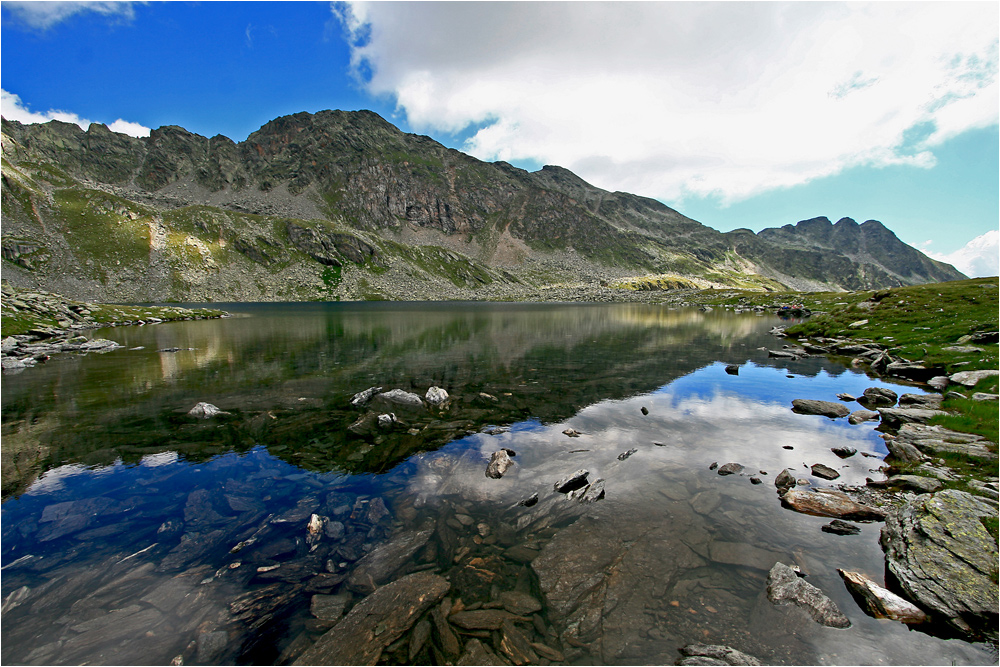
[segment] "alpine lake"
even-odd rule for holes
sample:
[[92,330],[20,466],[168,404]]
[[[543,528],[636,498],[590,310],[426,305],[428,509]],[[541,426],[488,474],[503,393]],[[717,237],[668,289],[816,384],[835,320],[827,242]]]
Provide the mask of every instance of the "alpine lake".
[[[768,358],[783,342],[767,333],[782,320],[765,313],[626,304],[435,303],[210,304],[234,315],[228,318],[93,330],[87,336],[114,340],[125,347],[103,354],[61,355],[2,381],[2,663],[7,664],[292,664],[369,594],[416,572],[440,574],[451,584],[446,593],[378,648],[382,664],[461,664],[462,655],[519,664],[675,664],[680,647],[696,642],[731,646],[770,664],[997,664],[997,650],[867,615],[848,592],[836,568],[860,571],[882,584],[885,572],[877,522],[857,523],[861,533],[841,536],[820,529],[831,520],[783,509],[773,479],[785,467],[815,487],[858,486],[877,478],[886,450],[873,421],[860,424],[791,412],[796,397],[830,401],[875,386],[922,394],[819,356],[796,360]],[[821,626],[795,607],[776,607],[765,596],[767,573],[776,562],[797,566],[851,620],[849,629]],[[394,402],[384,393],[397,388],[424,398],[431,387],[446,389],[448,400],[438,405]],[[495,609],[497,626],[461,627],[456,611]],[[588,492],[560,493],[553,486],[579,469],[587,471]],[[498,479],[485,475],[492,454],[507,448],[514,464]],[[200,401],[225,412],[203,420],[187,414]],[[810,474],[816,462],[841,473],[834,482]],[[351,397],[373,386],[384,392],[353,406]],[[721,476],[715,466],[742,463],[744,471]],[[832,447],[856,448],[858,454],[841,460]]]

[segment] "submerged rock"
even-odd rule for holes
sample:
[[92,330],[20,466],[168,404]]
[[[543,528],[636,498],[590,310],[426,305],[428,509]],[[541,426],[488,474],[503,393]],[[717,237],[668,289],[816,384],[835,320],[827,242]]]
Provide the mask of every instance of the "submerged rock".
[[433,528],[426,528],[422,530],[405,532],[394,537],[389,541],[374,549],[358,561],[347,580],[347,584],[351,589],[365,593],[371,593],[381,584],[387,581],[395,571],[412,560],[413,555],[428,542],[433,532]]
[[848,628],[851,624],[834,602],[819,589],[798,576],[792,568],[778,561],[770,570],[767,581],[767,597],[774,604],[782,605],[792,603],[805,610],[818,624],[838,628]]
[[208,419],[220,415],[228,415],[232,413],[221,410],[214,405],[206,402],[200,402],[188,411],[187,415],[199,419]]
[[758,666],[762,664],[758,659],[728,646],[693,643],[678,649],[683,657],[677,661],[676,665],[719,665],[742,666]]
[[866,612],[876,618],[886,618],[907,623],[921,623],[927,621],[929,617],[926,613],[905,599],[878,585],[873,581],[860,573],[838,569],[839,573],[848,589]]
[[443,597],[450,587],[449,581],[438,575],[422,572],[409,575],[379,588],[352,608],[350,612],[295,661],[294,665],[373,665],[377,663],[385,647],[394,642],[406,632],[426,610]]
[[840,418],[848,415],[850,411],[844,404],[832,402],[806,399],[794,399],[792,402],[793,406],[792,410],[798,414],[811,415],[818,415],[833,418]]
[[886,556],[886,568],[893,575],[908,598],[942,618],[954,628],[969,636],[997,637],[998,602],[997,594],[998,556],[997,544],[983,525],[981,518],[996,517],[996,508],[985,501],[965,492],[949,489],[930,495],[918,496],[893,511],[887,518],[881,534],[881,543]]

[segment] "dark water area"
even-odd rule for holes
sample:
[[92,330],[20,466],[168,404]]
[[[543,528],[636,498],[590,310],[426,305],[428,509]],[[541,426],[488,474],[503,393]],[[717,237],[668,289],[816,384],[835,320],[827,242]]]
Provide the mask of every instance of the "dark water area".
[[[792,398],[829,400],[876,385],[918,393],[822,358],[771,360],[761,348],[780,348],[782,341],[767,334],[778,318],[638,304],[213,304],[237,315],[232,318],[93,331],[127,346],[109,353],[59,357],[2,381],[2,663],[20,664],[289,664],[372,590],[418,570],[447,576],[451,603],[492,608],[511,590],[543,603],[516,623],[523,636],[576,664],[674,664],[678,648],[692,642],[730,645],[772,664],[997,664],[992,648],[937,637],[865,615],[843,585],[836,568],[860,571],[881,583],[885,570],[877,523],[862,523],[860,535],[837,536],[819,530],[828,520],[782,509],[772,480],[785,467],[814,486],[861,485],[878,472],[886,451],[874,425],[791,413]],[[849,629],[786,624],[763,595],[768,570],[776,561],[799,565],[851,620]],[[456,662],[435,630],[422,645],[405,636],[382,652],[383,663]],[[350,404],[353,395],[372,386],[424,394],[435,385],[451,395],[446,405]],[[591,504],[554,491],[553,484],[580,468],[604,483],[605,496]],[[503,447],[515,452],[514,465],[498,480],[484,475],[490,455]],[[461,645],[475,638],[497,649],[497,632],[453,628]],[[609,553],[614,566],[588,573],[579,555]],[[201,400],[229,413],[203,421],[186,415]],[[815,462],[841,472],[833,483],[810,475]],[[744,473],[721,477],[709,464],[743,463]],[[839,459],[830,447],[857,448],[854,457]],[[377,415],[393,413],[395,421],[379,426]],[[740,364],[738,376],[726,373],[726,364]],[[370,563],[395,549],[404,555]],[[518,504],[536,493],[537,505]]]

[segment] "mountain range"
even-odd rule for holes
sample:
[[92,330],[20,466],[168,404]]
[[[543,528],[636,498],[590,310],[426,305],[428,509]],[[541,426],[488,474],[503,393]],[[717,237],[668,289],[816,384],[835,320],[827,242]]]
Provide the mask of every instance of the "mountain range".
[[278,117],[238,144],[220,135],[208,139],[176,126],[160,127],[144,139],[116,133],[97,123],[86,129],[58,121],[32,125],[2,120],[2,276],[16,287],[42,289],[89,301],[213,301],[464,298],[517,299],[554,285],[592,285],[596,288],[713,287],[814,290],[855,290],[962,279],[963,274],[903,243],[880,222],[819,217],[755,233],[746,229],[720,233],[651,198],[596,188],[564,168],[549,165],[532,173],[503,162],[486,163],[423,136],[405,133],[371,111],[325,111]]

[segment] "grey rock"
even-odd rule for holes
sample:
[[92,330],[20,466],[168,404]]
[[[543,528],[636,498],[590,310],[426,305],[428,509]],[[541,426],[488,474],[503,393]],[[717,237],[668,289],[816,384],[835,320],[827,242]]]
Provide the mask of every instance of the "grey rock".
[[996,370],[977,370],[973,371],[964,371],[954,374],[949,377],[950,382],[972,388],[974,386],[983,379],[1000,375],[1000,371]]
[[864,390],[863,395],[857,401],[866,407],[890,407],[896,404],[898,396],[895,392],[889,389],[881,387],[869,387]]
[[792,603],[808,612],[812,619],[818,623],[829,627],[842,628],[850,627],[851,623],[831,599],[819,589],[798,576],[794,570],[785,564],[777,562],[769,572],[767,582],[767,597],[774,604],[782,605]]
[[501,450],[493,452],[485,472],[485,476],[494,479],[500,479],[513,464],[512,460],[505,450]]
[[936,376],[927,380],[927,384],[936,389],[942,391],[947,387],[950,381],[947,376]]
[[981,436],[952,431],[939,426],[933,426],[915,423],[902,424],[896,435],[896,443],[901,443],[927,454],[956,453],[987,461],[997,461],[996,443],[991,443]]
[[847,393],[838,393],[836,397],[840,400],[848,402],[852,402],[857,400],[855,396]]
[[880,415],[877,411],[863,410],[857,410],[850,413],[848,417],[848,422],[853,425],[856,425],[864,422],[878,419]]
[[795,359],[799,359],[802,355],[796,353],[792,351],[786,350],[767,350],[769,359],[770,358]]
[[919,493],[933,493],[941,489],[943,485],[941,481],[933,478],[914,475],[895,475],[888,478],[887,483],[889,486]]
[[885,442],[886,446],[889,451],[889,457],[887,457],[903,463],[917,463],[923,461],[927,458],[924,454],[913,445],[903,440],[886,438]]
[[450,397],[447,391],[437,386],[432,386],[426,391],[425,398],[428,404],[437,406],[446,403]]
[[984,636],[996,639],[998,610],[997,585],[998,553],[996,541],[991,537],[981,522],[981,518],[996,517],[996,507],[966,492],[948,489],[931,495],[922,495],[907,501],[888,516],[881,535],[881,544],[886,555],[886,566],[908,598],[923,608],[944,619],[953,627],[968,636]]
[[938,416],[947,415],[944,411],[920,408],[879,408],[878,411],[880,415],[882,423],[890,427],[897,427],[903,424],[910,423],[925,423],[934,417]]
[[853,456],[858,452],[855,448],[843,446],[844,447],[835,447],[831,448],[831,451],[840,458],[845,459]]
[[450,587],[449,581],[440,576],[424,572],[408,575],[379,588],[352,608],[350,612],[295,661],[294,665],[373,665],[377,663],[385,647],[394,642],[408,630],[422,614],[444,596]]
[[939,409],[943,400],[942,396],[938,394],[917,394],[907,393],[899,396],[899,407],[913,407],[931,409]]
[[623,461],[627,459],[639,450],[636,448],[632,448],[618,455],[618,460]]
[[939,369],[929,368],[918,362],[893,361],[885,366],[885,374],[916,380],[926,380],[937,375]]
[[717,645],[707,645],[693,642],[677,650],[684,656],[675,664],[682,665],[719,665],[742,666],[758,666],[762,664],[757,658],[727,646]]
[[790,488],[796,486],[796,478],[790,473],[788,469],[784,469],[776,477],[774,481],[775,486],[779,489],[779,492]]
[[794,399],[792,402],[793,406],[792,410],[798,414],[826,416],[832,418],[838,418],[847,416],[850,412],[847,407],[839,403],[824,401],[805,399]]
[[839,478],[840,474],[839,472],[821,463],[811,465],[811,471],[813,475],[830,480]]
[[971,397],[972,400],[977,401],[996,401],[1000,400],[1000,395],[991,393],[981,392],[974,392]]
[[910,624],[922,623],[930,619],[926,613],[905,599],[879,585],[861,573],[837,569],[848,589],[866,612],[876,618],[886,618]]
[[732,462],[723,465],[718,468],[717,473],[723,476],[740,473],[744,470],[744,466],[738,463]]
[[396,415],[393,413],[386,414],[381,414],[377,416],[377,423],[379,428],[385,429],[390,427],[398,421]]

